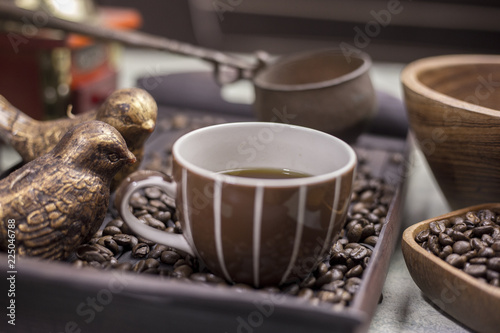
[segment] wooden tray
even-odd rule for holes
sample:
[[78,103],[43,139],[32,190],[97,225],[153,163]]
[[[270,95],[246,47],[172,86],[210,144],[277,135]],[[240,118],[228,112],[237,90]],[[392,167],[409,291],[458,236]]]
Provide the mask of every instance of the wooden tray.
[[[156,276],[91,269],[77,269],[68,263],[43,261],[32,258],[18,258],[16,265],[17,274],[15,284],[16,326],[7,325],[5,317],[0,323],[1,332],[141,332],[158,331],[181,332],[366,332],[379,301],[391,257],[399,236],[403,202],[406,170],[405,163],[397,164],[392,160],[395,153],[406,155],[406,139],[366,134],[359,138],[356,148],[368,157],[374,176],[381,177],[396,186],[397,190],[391,202],[387,217],[356,296],[349,306],[339,311],[332,310],[331,304],[320,303],[315,306],[294,296],[266,293],[256,290],[238,291],[233,288],[213,287],[190,282],[160,279]],[[183,130],[169,130],[155,133],[147,143],[146,156],[157,154],[166,143],[182,134]],[[159,122],[175,113],[192,116],[200,116],[204,112],[161,107]],[[0,270],[7,273],[7,256],[0,252]],[[247,115],[224,115],[226,121],[249,119]],[[2,278],[2,289],[5,294],[8,289],[6,279]],[[7,305],[8,297],[1,297],[3,310]]]

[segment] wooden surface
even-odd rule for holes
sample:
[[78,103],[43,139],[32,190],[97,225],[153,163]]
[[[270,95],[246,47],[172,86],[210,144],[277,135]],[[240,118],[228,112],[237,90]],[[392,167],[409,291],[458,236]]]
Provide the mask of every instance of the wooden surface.
[[406,66],[401,75],[404,91],[404,96],[411,128],[421,149],[425,156],[440,187],[452,208],[457,209],[481,203],[500,201],[500,133],[498,129],[500,125],[500,115],[497,110],[500,103],[498,88],[500,80],[500,56],[474,55],[457,55],[422,59]]
[[497,313],[500,306],[500,289],[482,282],[459,269],[452,266],[433,254],[428,252],[415,241],[415,236],[421,231],[427,228],[431,222],[463,215],[469,211],[476,211],[482,209],[490,209],[498,211],[500,208],[500,204],[484,204],[465,208],[423,221],[413,225],[405,230],[403,234],[402,247],[404,257],[409,271],[414,281],[428,298],[437,306],[460,322],[479,332],[498,332],[500,325],[500,318]]

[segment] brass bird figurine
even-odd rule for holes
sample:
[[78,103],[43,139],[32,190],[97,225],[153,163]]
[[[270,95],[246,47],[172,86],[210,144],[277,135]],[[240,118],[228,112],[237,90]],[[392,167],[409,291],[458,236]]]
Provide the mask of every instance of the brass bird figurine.
[[89,241],[102,224],[108,208],[111,182],[116,173],[127,164],[135,163],[136,158],[127,148],[125,141],[115,128],[101,121],[90,121],[76,126],[68,131],[52,151],[24,165],[0,181],[0,250],[5,251],[8,247],[8,222],[15,221],[15,238],[16,250],[19,255],[26,255],[52,259],[65,259],[82,243]]
[[139,88],[120,89],[112,93],[98,109],[66,118],[43,121],[38,121],[28,116],[9,103],[4,97],[0,95],[0,138],[6,143],[11,145],[21,156],[24,162],[28,162],[50,151],[60,140],[69,129],[80,123],[91,120],[99,120],[114,126],[124,138],[130,151],[136,156],[138,163],[123,168],[115,177],[112,184],[113,192],[123,179],[138,168],[143,157],[143,147],[145,142],[154,130],[157,116],[157,104],[150,94]]

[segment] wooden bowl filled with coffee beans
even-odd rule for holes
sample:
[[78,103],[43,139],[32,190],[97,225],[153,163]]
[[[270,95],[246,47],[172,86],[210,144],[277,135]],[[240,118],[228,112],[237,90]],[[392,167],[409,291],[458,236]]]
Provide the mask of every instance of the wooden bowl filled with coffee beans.
[[403,234],[402,247],[404,258],[409,271],[414,281],[427,297],[439,308],[467,326],[479,332],[498,332],[500,325],[500,317],[497,312],[500,307],[500,203],[478,205],[465,208],[420,222],[406,229]]

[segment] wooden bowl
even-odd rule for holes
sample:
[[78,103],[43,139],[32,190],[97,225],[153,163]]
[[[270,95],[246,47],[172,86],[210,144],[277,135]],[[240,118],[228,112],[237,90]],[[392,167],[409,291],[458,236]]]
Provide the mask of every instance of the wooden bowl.
[[407,65],[401,75],[405,101],[411,130],[415,136],[438,183],[453,210],[468,206],[488,202],[500,202],[500,56],[490,55],[448,55],[421,59]]
[[457,210],[416,224],[406,229],[403,234],[402,245],[403,255],[410,274],[417,285],[428,298],[442,310],[467,326],[479,332],[499,332],[500,324],[500,317],[498,313],[500,306],[500,288],[492,286],[480,281],[448,263],[421,247],[415,240],[415,236],[423,230],[428,228],[431,222],[465,215],[469,211],[477,211],[483,209],[489,209],[495,211],[500,211],[500,204],[482,204]]

